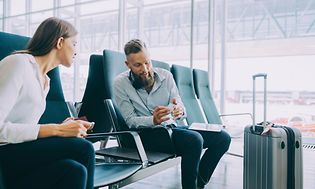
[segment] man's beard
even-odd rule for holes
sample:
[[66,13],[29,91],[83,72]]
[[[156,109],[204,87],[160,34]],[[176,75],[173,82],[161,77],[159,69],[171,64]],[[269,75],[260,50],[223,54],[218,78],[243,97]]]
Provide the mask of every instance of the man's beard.
[[140,76],[136,74],[131,71],[132,77],[132,84],[136,89],[145,88],[152,85],[154,82],[154,76],[153,78],[154,73],[152,72],[148,72],[148,78],[146,79],[144,79]]

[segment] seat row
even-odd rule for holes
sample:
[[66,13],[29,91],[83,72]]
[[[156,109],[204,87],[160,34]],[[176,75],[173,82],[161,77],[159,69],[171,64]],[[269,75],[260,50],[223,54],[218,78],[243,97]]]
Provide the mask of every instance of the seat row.
[[[121,187],[159,172],[176,165],[180,162],[180,158],[176,157],[172,147],[171,134],[172,130],[164,127],[143,128],[131,130],[127,126],[118,109],[113,102],[113,83],[115,76],[128,69],[124,63],[126,56],[122,53],[109,50],[104,50],[102,55],[91,55],[89,62],[89,70],[86,88],[81,102],[74,108],[68,103],[65,100],[60,80],[59,67],[52,70],[47,74],[50,78],[50,90],[46,99],[46,109],[39,122],[40,124],[49,123],[60,123],[68,117],[75,115],[79,117],[84,116],[90,121],[95,122],[95,126],[87,138],[91,142],[102,141],[100,149],[96,150],[96,154],[100,155],[95,168],[95,177],[94,184],[95,188],[106,186],[113,188]],[[178,65],[170,65],[164,62],[152,60],[153,66],[163,68],[171,71],[178,88],[180,95],[187,110],[187,120],[188,124],[195,122],[214,123],[221,124],[222,122],[214,103],[210,89],[208,79],[208,73],[202,70],[194,69]],[[0,60],[15,50],[23,49],[29,39],[26,37],[0,32],[1,49],[0,56]],[[117,136],[118,146],[105,147],[110,136]],[[155,146],[147,145],[155,137],[163,138],[164,143],[160,143]],[[197,99],[199,98],[201,109]]]
[[[114,117],[114,122],[111,128],[115,131],[127,131],[129,128],[122,117],[118,108],[110,102],[113,101],[113,85],[115,76],[128,69],[125,63],[125,55],[120,52],[108,50],[104,50],[102,55],[90,55],[89,70],[86,88],[82,99],[82,103],[79,116],[86,116],[91,120],[97,122],[108,123],[101,114],[100,109],[104,100],[113,107]],[[171,66],[167,63],[160,61],[152,60],[153,67],[162,68],[171,71],[178,88],[179,92],[187,111],[187,123],[191,124],[195,122],[204,123],[222,124],[221,118],[216,108],[210,89],[207,72],[199,69],[191,69],[187,67],[176,65]],[[164,151],[171,145],[171,141],[165,144],[160,144],[154,147],[145,145],[148,143],[152,144],[151,140],[156,137],[160,137],[164,134],[164,142],[168,139],[166,131],[162,132],[165,128],[161,128],[161,130],[155,131],[153,129],[148,131],[142,130],[138,130],[144,147],[147,153],[150,169],[146,168],[139,171],[129,178],[117,184],[120,186],[141,179],[156,173],[164,169],[178,164],[178,158],[172,158],[175,154],[171,151]],[[119,157],[123,157],[129,159],[137,159],[129,153],[125,153],[122,149],[135,149],[131,144],[131,139],[125,136],[121,136],[118,138],[121,148],[113,150],[113,148],[100,150],[96,153],[108,156]],[[96,124],[95,129],[99,132],[106,132],[103,127]],[[199,106],[198,98],[202,107]],[[239,154],[231,154],[239,156]]]

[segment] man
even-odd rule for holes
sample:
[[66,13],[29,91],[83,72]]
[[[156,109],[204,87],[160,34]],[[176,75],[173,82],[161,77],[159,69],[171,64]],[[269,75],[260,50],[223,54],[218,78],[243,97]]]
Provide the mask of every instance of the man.
[[[174,127],[185,118],[185,109],[180,97],[171,73],[166,70],[152,67],[151,61],[145,44],[140,39],[133,39],[126,44],[124,48],[126,59],[125,63],[129,70],[119,75],[115,78],[114,89],[115,100],[127,124],[131,128],[137,128],[138,126],[173,125],[172,139],[174,143],[175,149],[177,154],[182,157],[181,165],[182,185],[183,189],[188,189],[203,188],[208,183],[213,172],[223,154],[228,150],[230,143],[230,136],[225,132],[211,132],[201,131],[199,132],[190,130],[182,126]],[[203,148],[207,149],[200,160]]]

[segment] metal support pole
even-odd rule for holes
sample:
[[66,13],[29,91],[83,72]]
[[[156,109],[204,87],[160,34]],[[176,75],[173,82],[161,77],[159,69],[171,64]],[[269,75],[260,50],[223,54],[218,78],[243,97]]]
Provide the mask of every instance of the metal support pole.
[[6,18],[8,17],[10,13],[9,9],[10,11],[10,4],[11,4],[8,0],[4,0],[3,3],[3,31],[10,31],[10,29],[7,24],[8,20],[7,22],[8,19]]
[[[27,14],[25,16],[25,20],[26,26],[25,24],[26,34],[29,36],[31,36],[31,31],[30,27],[31,23],[31,15],[29,14]],[[26,12],[31,12],[31,2],[30,0],[26,0],[25,3],[25,12],[28,13]]]
[[190,41],[190,68],[193,68],[193,52],[194,40],[194,36],[193,38],[194,34],[194,0],[191,0],[191,26]]
[[137,15],[138,17],[138,33],[137,37],[140,39],[143,39],[144,37],[144,7],[143,7],[144,5],[143,0],[139,0],[138,3],[138,9],[137,7],[138,11]]
[[222,0],[222,4],[221,9],[222,7],[221,14],[221,82],[220,105],[220,110],[221,114],[224,114],[225,112],[225,84],[226,62],[226,20],[227,22],[226,15],[227,11],[226,0]]
[[119,0],[119,20],[118,31],[118,51],[122,51],[125,40],[126,20],[126,5],[125,0]]
[[[73,97],[73,101],[77,101],[79,97],[80,89],[80,82],[79,84],[80,78],[78,78],[80,75],[80,62],[77,63],[72,66],[74,67],[73,72],[74,76],[73,77],[73,87],[74,85],[73,91],[74,89]],[[75,0],[75,11],[74,24],[77,30],[80,31],[80,6],[78,5],[80,2],[80,0]],[[79,31],[77,38],[80,39],[80,33]],[[77,50],[80,51],[80,49]]]
[[208,69],[209,77],[210,89],[213,93],[215,89],[214,85],[215,77],[215,28],[216,24],[215,11],[215,0],[209,0],[209,5],[208,18],[209,16],[208,23]]

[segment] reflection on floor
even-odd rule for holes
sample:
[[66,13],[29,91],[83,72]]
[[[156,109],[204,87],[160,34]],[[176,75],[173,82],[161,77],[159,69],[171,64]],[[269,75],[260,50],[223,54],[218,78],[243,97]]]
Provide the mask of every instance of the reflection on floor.
[[[220,162],[213,175],[209,184],[205,187],[208,189],[242,189],[243,175],[243,158],[227,155],[225,155]],[[123,189],[144,189],[148,188],[153,189],[181,189],[180,180],[180,166],[168,169],[158,174],[152,176],[130,185],[123,187]],[[315,149],[304,149],[303,153],[304,175],[304,189],[314,189],[315,183],[315,165],[314,161],[315,157]]]

